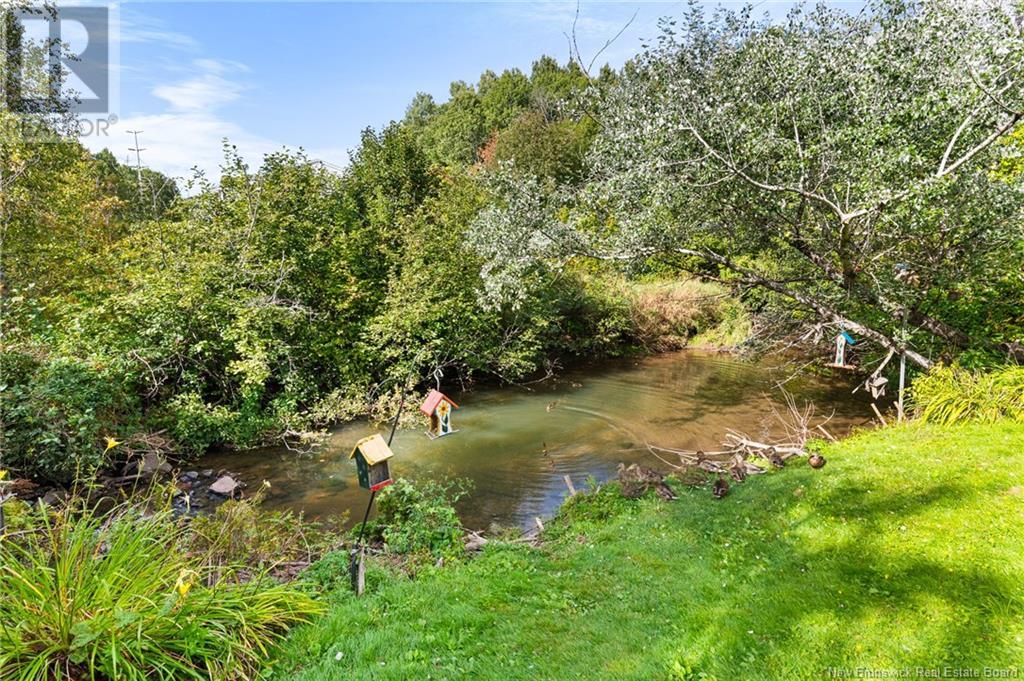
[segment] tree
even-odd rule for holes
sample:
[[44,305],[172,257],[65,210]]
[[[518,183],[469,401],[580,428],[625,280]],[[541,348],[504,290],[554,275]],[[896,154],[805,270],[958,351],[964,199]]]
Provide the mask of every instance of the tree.
[[530,76],[531,90],[531,107],[546,116],[549,120],[553,120],[559,116],[559,108],[573,93],[580,92],[588,86],[590,80],[575,61],[571,61],[563,68],[554,58],[545,55],[533,63]]
[[433,96],[428,93],[418,91],[406,109],[405,115],[403,121],[404,124],[415,130],[420,130],[426,125],[430,118],[436,114],[438,108]]
[[472,86],[457,80],[450,85],[451,98],[439,108],[437,114],[430,118],[423,132],[423,145],[433,160],[444,165],[457,166],[473,163],[477,156],[477,151],[486,139],[487,133],[484,114],[480,100]]
[[517,69],[503,71],[499,77],[488,71],[481,76],[478,87],[485,127],[490,132],[505,128],[530,105],[531,85],[529,79]]
[[[608,99],[592,158],[592,180],[584,193],[572,200],[571,230],[564,222],[565,197],[549,196],[549,218],[533,222],[547,252],[561,239],[577,254],[636,261],[657,254],[677,256],[692,267],[701,262],[726,272],[738,283],[771,291],[817,325],[847,328],[926,367],[932,362],[927,355],[974,342],[955,324],[957,303],[949,294],[964,282],[995,276],[1011,264],[1020,235],[1020,203],[1006,183],[993,182],[987,171],[996,155],[993,144],[1015,130],[1024,114],[1020,75],[1024,46],[1015,9],[969,2],[880,2],[856,17],[834,9],[794,10],[782,24],[753,19],[749,12],[719,12],[709,19],[693,7],[681,25],[665,21],[661,38],[632,63]],[[486,221],[476,231],[486,237]]]
[[105,195],[117,198],[121,204],[119,216],[124,219],[158,219],[173,205],[180,195],[176,182],[162,173],[148,168],[136,169],[120,163],[109,150],[105,149],[94,155],[99,191]]
[[584,158],[596,130],[590,118],[577,122],[567,118],[549,123],[540,112],[530,111],[521,115],[498,135],[495,150],[495,160],[500,161],[513,161],[519,170],[562,183],[571,183],[580,180],[584,167]]

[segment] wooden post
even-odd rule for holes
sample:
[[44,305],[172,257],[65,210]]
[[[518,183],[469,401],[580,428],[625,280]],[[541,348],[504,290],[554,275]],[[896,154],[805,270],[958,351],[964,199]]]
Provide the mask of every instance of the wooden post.
[[823,425],[819,424],[816,427],[821,433],[825,435],[828,440],[835,442],[836,438],[830,433],[825,429]]
[[570,494],[570,496],[574,496],[577,494],[577,490],[575,488],[569,475],[565,475],[564,478],[565,484],[566,484]]
[[873,401],[871,407],[883,426],[887,426],[887,423],[877,406]]
[[905,353],[901,353],[899,382],[897,406],[898,412],[898,420],[902,422],[904,419],[904,393],[905,385],[906,363],[906,357]]
[[356,595],[360,597],[363,593],[365,588],[365,563],[364,559],[366,550],[362,549],[359,554],[355,589]]

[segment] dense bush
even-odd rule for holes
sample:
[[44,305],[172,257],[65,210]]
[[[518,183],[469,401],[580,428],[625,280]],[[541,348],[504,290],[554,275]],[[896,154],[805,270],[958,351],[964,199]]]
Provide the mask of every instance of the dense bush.
[[190,551],[205,556],[206,564],[222,566],[244,565],[251,569],[290,574],[295,568],[312,563],[340,543],[339,525],[344,518],[331,518],[314,522],[309,521],[300,513],[264,510],[261,506],[264,494],[270,483],[265,482],[263,487],[254,494],[243,499],[225,501],[211,513],[198,515],[190,521],[187,536],[187,546]]
[[437,557],[452,557],[461,555],[464,530],[453,505],[467,492],[465,484],[458,481],[446,483],[423,481],[414,484],[406,479],[398,479],[381,494],[378,504],[378,515],[376,531],[392,552],[404,554],[427,554]]
[[122,679],[221,679],[254,677],[272,645],[288,627],[317,614],[321,608],[299,589],[271,582],[257,575],[245,584],[230,581],[231,568],[222,566],[215,575],[202,554],[185,552],[182,527],[165,511],[144,515],[132,508],[122,507],[103,517],[87,508],[72,508],[48,517],[46,510],[35,510],[38,532],[28,533],[19,544],[7,538],[0,546],[0,622],[0,678],[25,680],[97,678]]
[[911,388],[912,401],[921,418],[926,421],[947,424],[970,420],[993,422],[1002,418],[1024,420],[1024,366],[1010,366],[985,372],[973,372],[957,366],[940,366],[914,381]]
[[106,463],[104,435],[112,433],[124,423],[125,416],[133,412],[134,400],[123,374],[114,367],[69,357],[41,357],[24,352],[12,351],[0,353],[0,421],[3,425],[2,439],[3,465],[25,475],[35,476],[64,484],[79,475],[87,476]]

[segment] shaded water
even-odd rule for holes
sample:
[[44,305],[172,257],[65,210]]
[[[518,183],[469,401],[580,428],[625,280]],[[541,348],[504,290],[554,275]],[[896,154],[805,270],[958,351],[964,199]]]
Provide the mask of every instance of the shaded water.
[[[644,449],[644,442],[680,449],[718,449],[728,428],[740,430],[755,438],[782,434],[771,405],[785,409],[780,391],[772,386],[787,373],[725,355],[685,351],[635,360],[623,360],[574,369],[528,389],[520,387],[487,388],[452,396],[462,407],[453,413],[453,424],[460,432],[432,441],[424,435],[425,428],[398,430],[393,443],[392,475],[413,478],[462,477],[474,482],[470,496],[460,504],[460,515],[467,528],[485,528],[492,522],[525,525],[536,516],[550,516],[567,494],[563,476],[569,474],[579,488],[591,474],[601,482],[614,476],[617,463],[635,461],[665,468]],[[312,516],[350,512],[352,521],[360,518],[369,494],[358,486],[354,464],[347,457],[355,441],[378,430],[387,435],[387,428],[355,421],[333,431],[326,446],[311,454],[299,454],[282,448],[207,455],[199,467],[230,470],[253,487],[265,478],[272,483],[265,506],[301,510]],[[785,386],[800,402],[813,401],[821,415],[835,412],[828,428],[837,435],[870,421],[868,404],[847,380],[802,377],[789,381]]]

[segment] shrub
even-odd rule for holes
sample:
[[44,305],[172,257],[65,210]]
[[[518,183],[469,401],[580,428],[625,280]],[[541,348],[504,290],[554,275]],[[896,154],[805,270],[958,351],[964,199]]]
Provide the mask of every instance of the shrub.
[[315,561],[338,543],[337,527],[340,519],[332,518],[323,523],[311,523],[306,521],[303,515],[287,511],[267,511],[260,507],[266,485],[252,496],[242,500],[228,500],[218,506],[211,514],[199,515],[191,520],[188,535],[188,549],[205,555],[208,565],[241,565],[274,571],[293,569]]
[[86,477],[105,464],[108,449],[103,446],[103,436],[124,423],[126,415],[134,411],[125,380],[114,368],[99,366],[88,361],[62,357],[41,359],[24,352],[8,351],[0,353],[0,407],[2,411],[4,464],[24,476],[38,477],[65,484],[77,477]]
[[1024,366],[1009,366],[984,373],[972,372],[957,366],[941,366],[933,369],[926,375],[918,378],[911,387],[911,400],[921,419],[928,421],[945,424],[969,420],[990,422],[1005,418],[1024,420]]
[[109,678],[113,679],[252,678],[268,655],[268,647],[280,638],[286,628],[318,612],[320,607],[299,589],[260,578],[242,584],[216,579],[202,554],[189,554],[182,548],[182,527],[164,510],[145,516],[130,506],[121,506],[105,517],[87,508],[70,508],[51,517],[38,509],[38,529],[19,545],[7,540],[0,547],[0,623],[0,678],[35,679]]
[[393,552],[407,554],[421,554],[428,553],[436,557],[444,556],[455,557],[462,553],[463,528],[453,505],[466,493],[467,484],[461,481],[413,483],[404,479],[398,479],[382,493],[378,505],[379,516],[377,524],[379,535]]

